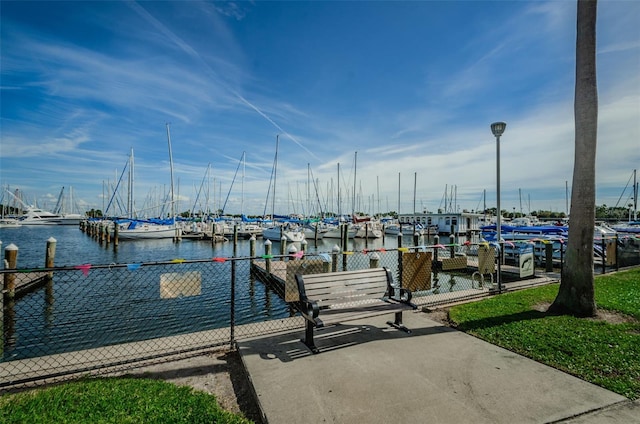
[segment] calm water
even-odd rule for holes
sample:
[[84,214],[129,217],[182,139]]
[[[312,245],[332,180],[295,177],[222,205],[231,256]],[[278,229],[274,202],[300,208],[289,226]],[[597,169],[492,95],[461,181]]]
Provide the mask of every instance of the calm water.
[[[54,226],[25,226],[13,229],[0,228],[0,239],[3,249],[13,242],[18,248],[18,268],[44,267],[47,240],[52,237],[57,240],[55,266],[67,266],[85,264],[106,265],[114,263],[124,264],[129,263],[154,262],[166,261],[178,258],[185,259],[203,259],[213,257],[233,257],[233,243],[227,242],[212,245],[210,241],[185,239],[175,244],[171,239],[124,241],[120,241],[116,252],[111,244],[106,248],[74,226]],[[387,236],[379,239],[355,239],[349,241],[349,250],[371,249],[384,247],[389,248],[397,248],[397,236]],[[313,239],[309,241],[306,250],[311,253],[330,252],[339,241],[338,239],[322,239],[315,246]],[[238,256],[249,256],[249,240],[238,240]],[[258,239],[256,243],[256,255],[264,254],[264,240]],[[279,254],[280,244],[276,242],[272,246],[272,254]],[[412,237],[405,237],[403,244],[409,246]],[[298,242],[297,247],[301,247]]]

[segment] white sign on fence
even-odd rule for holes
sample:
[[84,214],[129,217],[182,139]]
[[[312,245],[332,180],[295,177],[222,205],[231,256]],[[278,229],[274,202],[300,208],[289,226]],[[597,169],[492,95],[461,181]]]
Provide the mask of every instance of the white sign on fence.
[[533,244],[528,244],[523,247],[519,249],[519,258],[520,278],[528,277],[534,275],[534,261]]
[[198,271],[189,271],[191,272],[177,273],[165,273],[160,275],[160,297],[164,299],[171,298],[194,296],[199,296],[201,293],[201,273]]

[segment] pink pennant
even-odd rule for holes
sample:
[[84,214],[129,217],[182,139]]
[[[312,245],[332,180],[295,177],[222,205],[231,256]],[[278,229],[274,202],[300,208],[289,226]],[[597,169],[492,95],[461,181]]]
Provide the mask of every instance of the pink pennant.
[[73,267],[76,269],[78,269],[82,271],[84,276],[88,276],[89,270],[92,266],[91,264],[82,264],[84,265],[78,265]]
[[216,262],[220,262],[221,263],[226,261],[226,258],[219,257],[215,257],[211,259],[213,260],[212,261]]

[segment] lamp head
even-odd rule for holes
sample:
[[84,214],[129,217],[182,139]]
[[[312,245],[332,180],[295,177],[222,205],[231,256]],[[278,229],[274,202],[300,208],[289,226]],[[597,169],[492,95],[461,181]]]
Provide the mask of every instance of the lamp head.
[[491,130],[494,135],[494,136],[498,137],[502,135],[505,130],[506,126],[506,122],[495,122],[491,124]]

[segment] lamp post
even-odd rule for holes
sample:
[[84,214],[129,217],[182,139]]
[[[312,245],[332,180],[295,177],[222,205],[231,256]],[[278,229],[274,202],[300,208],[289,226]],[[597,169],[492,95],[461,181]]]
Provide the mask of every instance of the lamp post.
[[499,250],[497,268],[497,274],[496,279],[498,287],[498,291],[502,292],[501,277],[501,266],[503,251],[503,245],[501,237],[501,216],[500,193],[500,137],[504,132],[507,124],[503,122],[493,122],[490,127],[493,134],[496,138],[496,157],[497,195],[496,193],[497,198],[496,233]]

